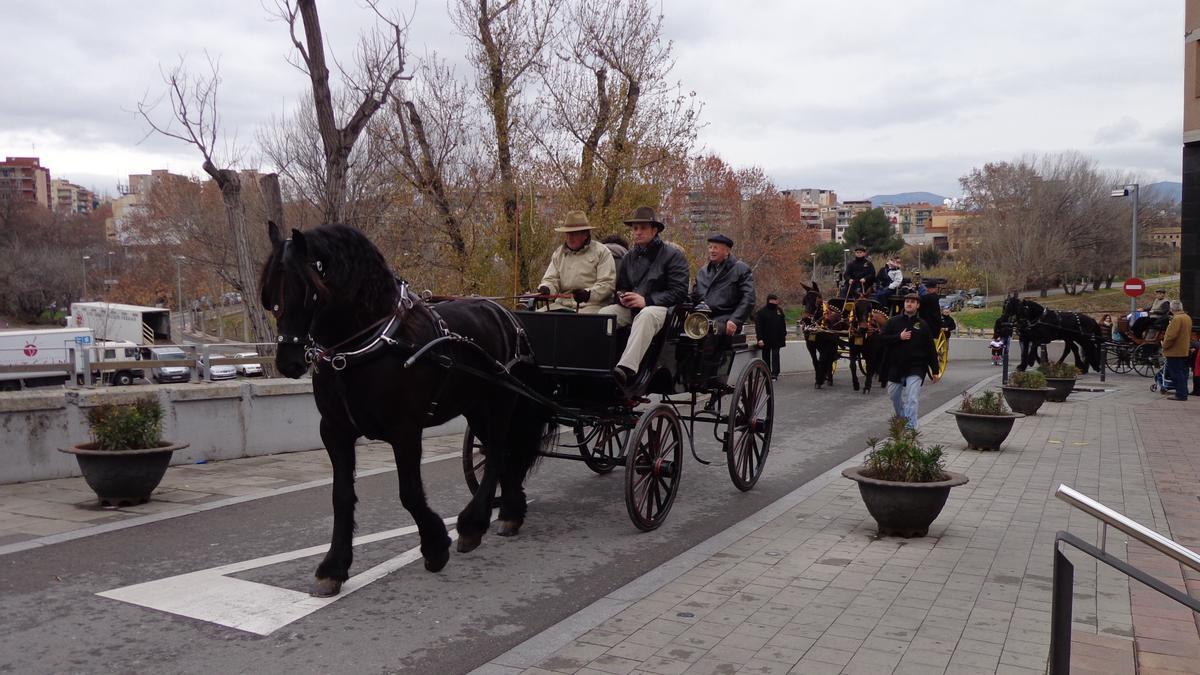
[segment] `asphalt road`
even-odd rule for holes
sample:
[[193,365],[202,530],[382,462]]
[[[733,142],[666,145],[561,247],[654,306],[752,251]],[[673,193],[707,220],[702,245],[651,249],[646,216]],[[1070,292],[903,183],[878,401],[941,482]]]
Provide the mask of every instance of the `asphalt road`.
[[[638,533],[625,514],[622,470],[599,477],[578,462],[545,459],[527,484],[531,511],[519,538],[487,537],[481,547],[467,556],[454,553],[443,573],[429,574],[416,562],[265,636],[97,596],[103,591],[326,543],[331,524],[328,486],[305,490],[0,557],[0,671],[25,673],[102,672],[456,673],[469,671],[765,506],[863,449],[867,437],[883,435],[891,406],[880,389],[868,397],[852,392],[842,372],[836,388],[813,391],[807,374],[784,377],[777,386],[773,443],[763,479],[749,494],[735,490],[709,429],[699,429],[700,456],[721,461],[708,466],[686,460],[680,492],[666,523],[653,533]],[[394,472],[359,479],[358,535],[368,534],[412,524],[398,502]],[[458,460],[425,464],[424,481],[433,506],[443,517],[454,517],[467,498]],[[230,574],[236,578],[306,591],[318,555]],[[953,364],[945,380],[926,389],[923,410],[930,410],[998,369],[980,362]],[[417,545],[415,534],[357,547],[353,573],[361,572]]]

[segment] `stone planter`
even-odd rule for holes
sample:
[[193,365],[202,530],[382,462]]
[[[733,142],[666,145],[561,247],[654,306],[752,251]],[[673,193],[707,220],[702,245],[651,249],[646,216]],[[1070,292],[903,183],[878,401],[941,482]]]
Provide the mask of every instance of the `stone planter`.
[[94,442],[60,449],[64,452],[75,455],[86,482],[96,493],[102,505],[111,506],[121,506],[138,504],[146,502],[163,477],[175,450],[186,448],[189,444],[164,441],[162,445],[156,448],[115,451],[96,450]]
[[1048,387],[1052,390],[1047,395],[1046,400],[1053,402],[1064,402],[1073,390],[1076,378],[1052,378],[1046,377]]
[[952,410],[947,412],[955,416],[960,431],[967,443],[968,449],[989,450],[999,450],[1001,445],[1011,431],[1014,421],[1025,416],[1020,413],[1008,413],[1001,415],[984,415]]
[[960,474],[945,472],[948,480],[926,483],[910,483],[880,480],[863,475],[864,466],[843,469],[842,475],[858,483],[861,495],[868,510],[877,523],[879,536],[922,537],[926,535],[930,526],[940,513],[952,488],[967,483],[969,478]]
[[1050,387],[1034,388],[1025,388],[1010,386],[1002,386],[1004,397],[1009,407],[1015,412],[1027,415],[1035,415],[1044,402],[1051,391]]

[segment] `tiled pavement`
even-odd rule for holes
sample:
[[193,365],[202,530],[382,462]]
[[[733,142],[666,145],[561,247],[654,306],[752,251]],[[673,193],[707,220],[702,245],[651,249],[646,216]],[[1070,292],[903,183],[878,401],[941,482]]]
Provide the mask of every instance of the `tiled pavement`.
[[[1112,377],[1103,392],[1075,392],[1066,404],[1047,403],[1039,416],[1019,420],[1001,453],[966,451],[951,416],[935,410],[921,427],[926,441],[948,447],[948,469],[968,475],[972,482],[956,489],[929,535],[921,539],[878,538],[854,485],[832,472],[757,515],[479,669],[491,673],[913,673],[1044,673],[1049,640],[1051,556],[1055,532],[1064,528],[1094,543],[1098,537],[1097,521],[1052,497],[1054,488],[1063,482],[1192,548],[1200,546],[1200,443],[1200,398],[1183,404],[1160,399],[1140,377]],[[152,503],[123,509],[98,509],[82,478],[0,486],[0,553],[157,517],[169,517],[329,480],[323,451],[173,467]],[[1198,672],[1200,638],[1193,613],[1069,548],[1076,566],[1074,672],[1133,673],[1145,673]],[[1131,545],[1110,529],[1107,550],[1193,593],[1200,592],[1200,574],[1184,574],[1178,565],[1145,547]],[[391,451],[373,444],[360,449],[359,474],[391,470]],[[451,436],[426,441],[434,453],[457,454],[459,438]]]

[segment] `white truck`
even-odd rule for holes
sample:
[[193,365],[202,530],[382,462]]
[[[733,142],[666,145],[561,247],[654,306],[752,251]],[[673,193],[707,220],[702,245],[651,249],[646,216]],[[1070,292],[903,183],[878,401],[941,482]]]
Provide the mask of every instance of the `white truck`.
[[90,365],[94,381],[112,384],[127,385],[144,376],[144,368],[105,368],[105,362],[140,360],[140,350],[136,344],[126,341],[95,341],[92,328],[59,328],[52,329],[0,331],[0,390],[18,390],[31,387],[61,385],[70,378],[68,369],[73,369],[79,383],[85,382],[84,374]]
[[171,330],[169,310],[164,308],[97,302],[72,303],[68,320],[68,327],[75,328],[87,327],[92,329],[96,340],[123,341],[147,347],[171,342]]

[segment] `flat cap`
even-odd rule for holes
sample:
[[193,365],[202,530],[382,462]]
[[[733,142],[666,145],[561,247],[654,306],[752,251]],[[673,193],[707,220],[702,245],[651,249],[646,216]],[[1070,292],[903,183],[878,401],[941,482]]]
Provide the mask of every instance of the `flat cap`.
[[734,246],[733,240],[723,234],[718,233],[708,237],[706,241],[713,243],[718,243],[723,244],[731,248]]

